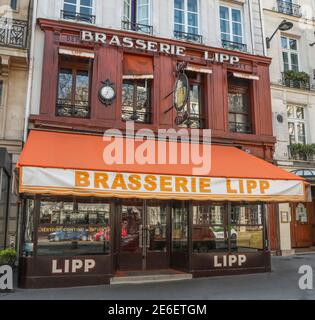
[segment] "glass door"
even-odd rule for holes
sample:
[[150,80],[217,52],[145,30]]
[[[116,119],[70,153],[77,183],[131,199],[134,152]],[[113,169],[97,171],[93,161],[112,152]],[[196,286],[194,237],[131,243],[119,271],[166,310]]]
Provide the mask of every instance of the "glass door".
[[135,206],[125,205],[121,206],[121,225],[119,263],[119,270],[142,270],[161,269],[169,267],[169,207],[166,203],[144,201],[143,203]]

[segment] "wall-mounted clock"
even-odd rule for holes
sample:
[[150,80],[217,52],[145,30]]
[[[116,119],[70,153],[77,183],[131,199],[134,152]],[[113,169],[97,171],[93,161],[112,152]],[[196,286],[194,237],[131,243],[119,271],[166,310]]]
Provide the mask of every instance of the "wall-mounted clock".
[[115,88],[113,83],[112,83],[107,79],[106,81],[102,81],[102,85],[99,91],[99,93],[98,95],[101,102],[106,105],[111,105],[116,96],[116,93]]

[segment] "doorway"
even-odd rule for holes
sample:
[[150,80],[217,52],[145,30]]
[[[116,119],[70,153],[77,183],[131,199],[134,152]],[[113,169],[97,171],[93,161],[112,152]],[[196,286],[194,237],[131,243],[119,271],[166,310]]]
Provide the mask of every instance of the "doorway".
[[120,209],[120,214],[118,228],[120,227],[120,231],[118,247],[118,270],[123,271],[134,271],[143,270],[141,271],[160,269],[166,269],[170,267],[170,207],[168,202],[143,200],[138,202],[122,202]]

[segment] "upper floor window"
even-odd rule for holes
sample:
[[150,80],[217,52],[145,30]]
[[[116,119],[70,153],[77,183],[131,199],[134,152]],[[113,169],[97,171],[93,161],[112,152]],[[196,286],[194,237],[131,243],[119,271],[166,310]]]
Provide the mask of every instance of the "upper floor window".
[[277,0],[278,12],[289,15],[299,17],[301,17],[301,6],[297,4],[295,4],[293,0]]
[[305,109],[303,106],[295,105],[288,105],[287,108],[288,122],[289,136],[289,140],[290,144],[295,144],[297,143],[302,144],[306,144],[306,128]]
[[234,78],[232,75],[229,79],[228,88],[228,96],[229,118],[229,128],[231,132],[246,133],[252,133],[251,110],[250,106],[251,102],[250,88],[251,88],[249,80],[240,79]]
[[244,44],[243,35],[243,30],[242,13],[240,9],[229,7],[224,6],[220,6],[220,22],[221,36],[222,46],[225,48],[242,51],[246,51],[247,49],[246,44]]
[[174,34],[175,38],[187,40],[197,42],[202,42],[202,38],[199,34],[199,0],[174,0]]
[[151,57],[141,56],[129,54],[125,54],[124,57],[123,73],[122,100],[122,121],[132,121],[142,123],[151,123],[151,106],[153,82],[153,61]]
[[123,29],[128,30],[141,32],[151,34],[153,33],[152,27],[150,24],[150,0],[124,0],[123,9],[123,18],[122,25]]
[[299,61],[298,44],[298,40],[296,39],[291,38],[283,36],[281,38],[282,55],[283,59],[284,69],[285,72],[291,70],[295,71],[299,71]]
[[65,19],[75,20],[81,22],[91,23],[95,23],[95,17],[93,14],[94,9],[93,7],[94,3],[93,5],[94,0],[64,0],[64,4],[62,14],[62,18]]
[[56,112],[57,116],[68,117],[87,118],[90,114],[89,100],[90,84],[91,60],[72,56],[60,55],[60,62],[58,79],[57,108]]
[[12,10],[17,10],[17,0],[11,0],[10,2],[10,6]]

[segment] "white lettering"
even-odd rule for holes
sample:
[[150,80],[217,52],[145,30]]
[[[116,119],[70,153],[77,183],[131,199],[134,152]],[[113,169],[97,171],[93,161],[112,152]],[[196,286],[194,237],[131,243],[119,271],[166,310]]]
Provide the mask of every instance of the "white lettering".
[[95,266],[96,265],[95,260],[89,259],[85,261],[84,268],[84,272],[87,273],[91,270],[89,269],[93,269]]
[[81,36],[82,41],[94,41],[94,38],[92,32],[88,31],[82,31]]
[[111,42],[108,44],[113,45],[120,47],[121,47],[121,43],[118,37],[119,36],[114,35],[110,41]]
[[58,264],[57,260],[53,260],[52,263],[52,273],[55,274],[62,273],[62,269],[57,269],[57,264]]
[[163,53],[170,54],[171,46],[168,44],[161,43],[160,46],[160,52]]
[[134,44],[131,38],[125,37],[123,39],[123,43],[124,47],[129,48],[133,48]]
[[106,35],[102,33],[95,33],[95,42],[98,42],[96,43],[100,42],[106,44]]
[[136,40],[136,47],[137,49],[146,50],[147,47],[145,41],[140,39]]
[[82,268],[83,267],[83,263],[82,260],[73,260],[72,263],[72,273],[76,273],[77,271],[78,270]]
[[176,55],[182,56],[186,56],[185,55],[186,48],[184,47],[176,47]]
[[156,52],[158,51],[157,47],[157,43],[155,42],[148,41],[147,46],[147,50],[152,52]]

